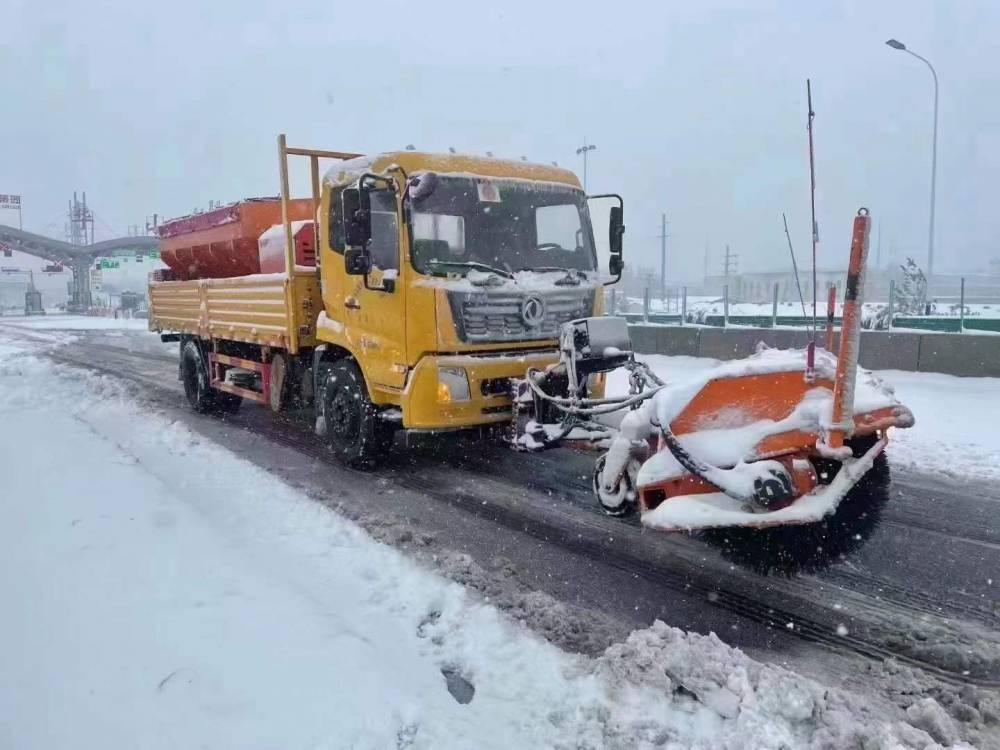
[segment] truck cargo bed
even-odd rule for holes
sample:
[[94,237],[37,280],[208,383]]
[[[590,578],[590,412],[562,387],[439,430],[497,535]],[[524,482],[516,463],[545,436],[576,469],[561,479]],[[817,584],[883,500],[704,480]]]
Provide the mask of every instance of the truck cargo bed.
[[319,305],[320,295],[319,281],[315,273],[296,273],[290,279],[284,274],[260,274],[240,277],[151,282],[149,289],[149,327],[152,331],[185,333],[198,336],[204,339],[215,338],[264,345],[284,349],[294,353],[302,346],[315,346],[314,305]]

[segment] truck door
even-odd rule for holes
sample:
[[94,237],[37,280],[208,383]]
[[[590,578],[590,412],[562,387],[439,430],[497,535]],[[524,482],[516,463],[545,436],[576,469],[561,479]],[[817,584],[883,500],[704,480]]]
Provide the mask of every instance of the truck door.
[[348,337],[356,346],[363,371],[372,384],[397,388],[404,387],[407,368],[406,351],[405,286],[402,282],[400,206],[395,192],[389,188],[370,192],[371,210],[371,241],[369,247],[372,256],[373,268],[368,280],[371,287],[380,287],[391,278],[393,291],[366,288],[364,278],[360,276],[347,276],[344,292],[344,314]]

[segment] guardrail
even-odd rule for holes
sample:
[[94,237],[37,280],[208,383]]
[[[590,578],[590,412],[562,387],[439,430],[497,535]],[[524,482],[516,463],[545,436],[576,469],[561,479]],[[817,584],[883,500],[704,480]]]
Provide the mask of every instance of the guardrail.
[[[919,372],[936,372],[960,376],[983,377],[1000,377],[1000,336],[967,333],[960,336],[955,336],[907,331],[865,331],[861,333],[859,363],[869,369],[894,369]],[[802,348],[808,343],[809,336],[806,330],[763,328],[731,328],[635,324],[629,326],[635,352],[646,354],[684,355],[725,360],[745,357],[754,353],[759,342],[778,348]],[[838,345],[836,333],[834,347]]]
[[[729,326],[768,328],[807,328],[812,325],[813,317],[802,315],[779,315],[778,285],[774,286],[771,304],[771,314],[735,315],[731,313],[728,285],[723,288],[722,305],[724,313],[688,314],[687,288],[683,286],[676,296],[671,295],[678,313],[652,312],[650,290],[646,287],[643,299],[643,309],[642,313],[628,312],[622,315],[632,323],[645,323],[682,326],[692,324],[725,328]],[[971,314],[967,310],[964,279],[962,279],[958,304],[951,307],[958,310],[957,314],[948,316],[934,315],[900,315],[895,312],[895,285],[891,283],[887,313],[882,318],[882,323],[892,330],[897,328],[932,331],[946,333],[961,333],[967,331],[984,331],[1000,333],[1000,318],[986,318]],[[611,290],[607,309],[616,310],[616,290]],[[820,327],[826,327],[827,315],[822,315],[816,320]],[[840,325],[840,318],[834,317],[833,322],[836,327]],[[996,306],[1000,310],[1000,300]]]
[[[922,330],[946,333],[958,333],[962,331],[984,331],[1000,333],[1000,319],[965,317],[964,322],[957,317],[926,316],[928,317],[895,317],[893,323],[893,329],[907,329]],[[680,325],[680,316],[676,314],[664,314],[650,313],[647,321],[642,314],[629,313],[623,316],[631,323],[645,323],[664,325]],[[730,315],[727,326],[767,328],[775,328],[770,316],[738,316]],[[777,327],[808,328],[811,324],[811,318],[800,316],[777,317]],[[724,327],[727,323],[722,315],[708,315],[699,320],[696,324],[714,327]],[[820,328],[825,327],[826,321],[825,316],[819,319]],[[834,319],[834,325],[839,327],[842,320],[838,317]],[[686,323],[691,325],[696,323],[690,319]]]

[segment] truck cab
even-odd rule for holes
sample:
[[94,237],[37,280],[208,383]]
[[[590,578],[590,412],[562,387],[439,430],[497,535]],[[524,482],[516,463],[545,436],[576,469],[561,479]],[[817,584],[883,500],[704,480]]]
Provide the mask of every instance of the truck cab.
[[[338,438],[351,443],[344,456],[351,462],[362,440],[374,457],[388,440],[381,432],[392,428],[436,432],[509,422],[513,416],[509,380],[556,362],[559,332],[565,322],[602,313],[603,287],[587,199],[574,173],[560,168],[492,158],[405,151],[347,160],[334,165],[323,177],[318,211],[320,276],[323,308],[316,321],[313,373],[320,426],[336,445]],[[611,223],[612,245],[623,231],[620,206]],[[612,274],[621,270],[620,253],[612,258]],[[337,396],[346,380],[352,383],[349,394]]]
[[[278,138],[282,197],[252,198],[160,224],[161,256],[169,267],[151,276],[149,326],[165,340],[180,342],[179,375],[192,408],[201,412],[234,412],[245,399],[268,405],[275,411],[314,407],[316,428],[345,464],[374,467],[391,449],[396,430],[439,432],[510,423],[514,416],[511,381],[557,362],[564,323],[601,314],[603,284],[587,197],[571,171],[527,162],[406,150],[367,157],[351,153],[288,147],[283,135]],[[621,274],[622,204],[619,196],[591,196],[616,201],[607,214],[611,277]],[[288,156],[309,157],[312,197],[290,198]],[[592,395],[602,394],[602,375],[594,372],[581,387]],[[334,160],[334,165],[321,176],[320,159]]]

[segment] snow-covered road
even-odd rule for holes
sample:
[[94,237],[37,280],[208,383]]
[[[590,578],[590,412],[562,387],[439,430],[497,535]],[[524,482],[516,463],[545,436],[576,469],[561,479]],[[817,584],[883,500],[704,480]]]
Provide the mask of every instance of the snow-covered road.
[[[0,327],[0,503],[5,523],[0,529],[0,600],[14,604],[0,623],[0,655],[7,679],[0,683],[0,747],[637,747],[852,747],[867,737],[871,747],[925,747],[929,737],[872,705],[774,667],[757,664],[719,641],[660,626],[641,631],[596,659],[563,653],[457,585],[438,578],[262,470],[132,399],[117,380],[51,364],[36,346],[4,337]],[[909,720],[952,741],[959,735],[936,705],[920,704]]]
[[[687,744],[730,734],[738,725],[687,699],[613,679],[597,663],[563,654],[452,585],[423,572],[349,523],[217,446],[204,444],[182,427],[146,414],[105,377],[58,374],[51,365],[5,346],[0,352],[3,471],[0,600],[13,604],[0,622],[5,680],[0,685],[0,744],[14,748],[107,747],[317,748],[598,746],[615,737],[625,746],[644,737],[671,737]],[[474,684],[473,700],[463,705],[448,691],[445,674],[451,674],[460,698]],[[789,731],[786,721],[772,729],[776,738]]]
[[562,653],[454,584],[443,581],[259,469],[135,403],[113,379],[55,366],[8,341],[0,344],[0,474],[3,478],[0,599],[9,604],[0,625],[4,679],[0,684],[0,746],[16,748],[109,747],[355,748],[424,747],[798,747],[919,735],[915,730],[868,713],[860,702],[785,671],[755,663],[715,639],[688,635],[661,625],[641,632],[596,660]]

